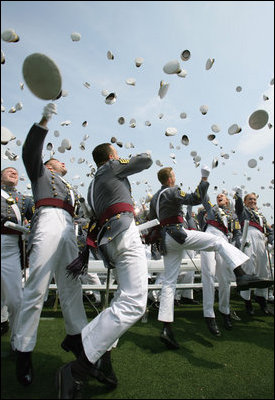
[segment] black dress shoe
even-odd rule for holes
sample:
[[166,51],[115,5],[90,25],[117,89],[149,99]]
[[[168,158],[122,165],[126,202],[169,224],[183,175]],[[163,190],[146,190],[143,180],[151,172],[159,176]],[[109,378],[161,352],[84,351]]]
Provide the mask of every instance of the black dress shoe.
[[215,318],[207,317],[205,317],[205,320],[208,328],[212,335],[213,334],[215,336],[221,336],[221,332],[219,330],[218,326],[217,326]]
[[253,316],[255,314],[254,311],[251,300],[245,300],[245,304],[246,312],[251,316]]
[[21,352],[17,350],[16,352],[17,356],[16,363],[16,373],[17,379],[20,384],[24,386],[27,386],[31,384],[33,379],[33,371],[32,362],[31,358],[32,352]]
[[189,304],[196,305],[200,304],[199,302],[193,299],[188,298],[184,297],[183,296],[181,300],[183,304]]
[[61,344],[61,346],[66,352],[72,351],[76,358],[78,358],[81,353],[82,349],[83,351],[83,346],[82,341],[81,334],[78,334],[74,335],[67,335]]
[[250,288],[266,288],[273,285],[274,284],[274,280],[262,279],[255,275],[244,274],[244,275],[236,277],[237,289],[238,291],[242,291],[247,290]]
[[259,304],[262,311],[264,315],[269,315],[268,307],[267,306],[267,302],[265,298],[261,296],[255,296],[255,302],[257,302]]
[[91,374],[90,375],[94,376],[98,381],[112,387],[116,387],[118,383],[118,381],[114,371],[112,367],[111,358],[111,351],[106,351],[102,356],[94,365],[95,368],[91,370]]
[[171,327],[164,327],[162,331],[160,336],[160,340],[165,344],[168,349],[179,349],[180,346],[179,345],[176,341],[173,334],[172,329]]
[[9,328],[9,321],[7,320],[8,321],[1,322],[1,336],[8,332]]
[[57,371],[56,378],[56,383],[58,394],[58,399],[82,399],[81,393],[81,389],[83,385],[83,381],[77,380],[73,377],[71,369],[71,364],[73,363],[69,363],[67,364],[66,364]]
[[222,315],[223,319],[224,327],[228,330],[232,330],[233,327],[231,319],[231,315],[229,314],[225,314],[221,312],[219,313]]

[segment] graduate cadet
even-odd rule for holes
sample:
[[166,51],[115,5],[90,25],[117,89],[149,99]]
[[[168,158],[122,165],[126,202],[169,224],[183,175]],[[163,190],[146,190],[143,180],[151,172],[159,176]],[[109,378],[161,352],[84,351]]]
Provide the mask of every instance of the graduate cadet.
[[82,330],[83,351],[76,361],[64,365],[57,371],[58,398],[79,398],[83,381],[92,376],[102,382],[107,378],[114,387],[117,383],[117,379],[111,365],[111,350],[115,345],[118,339],[136,322],[143,316],[146,307],[148,288],[148,270],[145,250],[134,217],[134,204],[132,199],[130,182],[127,177],[148,168],[152,165],[152,160],[149,154],[145,153],[139,154],[128,159],[120,159],[116,150],[110,143],[102,143],[93,150],[93,158],[98,168],[94,178],[89,186],[88,195],[88,202],[95,215],[98,224],[97,245],[101,256],[107,268],[115,268],[118,285],[118,288],[109,306],[88,324]]
[[150,203],[150,219],[158,218],[162,227],[161,232],[163,253],[164,255],[164,280],[161,292],[161,298],[158,316],[158,320],[163,322],[163,326],[160,337],[161,341],[170,349],[178,349],[179,345],[175,339],[172,329],[172,323],[174,319],[174,297],[177,279],[184,250],[209,251],[216,251],[223,257],[227,265],[234,273],[236,277],[237,288],[241,290],[246,290],[250,287],[268,287],[273,281],[262,280],[258,277],[245,274],[240,265],[249,259],[245,254],[229,243],[223,237],[218,237],[209,233],[190,230],[185,230],[183,226],[183,216],[182,205],[197,205],[201,203],[206,194],[209,184],[206,180],[210,173],[210,169],[206,166],[201,169],[202,176],[201,181],[196,189],[194,193],[186,193],[182,191],[180,187],[175,184],[176,180],[175,173],[171,167],[163,168],[158,171],[158,178],[162,186],[154,195]]
[[82,349],[81,334],[81,329],[87,324],[87,320],[82,297],[82,287],[80,281],[75,281],[66,275],[66,267],[78,254],[78,250],[74,226],[74,215],[76,195],[63,177],[67,172],[65,164],[55,159],[51,159],[44,165],[42,159],[42,152],[44,141],[48,132],[47,123],[53,114],[57,114],[55,104],[51,103],[44,107],[41,121],[32,126],[25,140],[22,151],[22,157],[27,173],[32,185],[33,198],[35,203],[35,212],[31,222],[31,233],[28,241],[29,265],[30,274],[24,288],[22,303],[17,323],[15,342],[15,346],[17,350],[16,373],[19,383],[26,386],[32,383],[33,379],[32,353],[36,344],[37,333],[40,317],[48,287],[54,274],[58,290],[61,307],[65,323],[66,337],[62,343],[62,347],[67,351],[71,350],[77,357]]

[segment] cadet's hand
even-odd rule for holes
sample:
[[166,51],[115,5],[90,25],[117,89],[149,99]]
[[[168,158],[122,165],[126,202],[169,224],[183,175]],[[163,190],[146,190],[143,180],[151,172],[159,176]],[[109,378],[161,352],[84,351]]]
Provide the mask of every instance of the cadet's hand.
[[48,122],[51,118],[53,113],[54,114],[57,114],[57,108],[55,104],[53,103],[49,103],[48,105],[44,107],[42,115],[44,119],[45,118]]
[[235,193],[238,197],[242,197],[242,191],[241,187],[238,187],[238,186],[234,188],[235,192]]
[[210,168],[206,165],[204,165],[201,169],[201,174],[202,178],[207,178],[210,174]]

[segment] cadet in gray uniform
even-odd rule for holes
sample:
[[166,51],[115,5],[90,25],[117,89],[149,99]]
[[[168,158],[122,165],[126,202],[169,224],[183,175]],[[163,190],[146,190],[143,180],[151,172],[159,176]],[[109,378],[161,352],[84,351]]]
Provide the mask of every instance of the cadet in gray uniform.
[[[232,324],[230,314],[230,297],[231,281],[235,280],[235,277],[231,270],[227,270],[225,262],[218,252],[209,252],[201,251],[201,267],[203,290],[203,312],[206,323],[209,330],[213,335],[218,336],[222,335],[216,323],[214,308],[215,294],[215,276],[219,284],[219,310],[223,318],[225,329],[232,330]],[[236,242],[238,249],[240,246],[240,239],[242,235],[238,218],[230,206],[230,202],[224,193],[220,193],[217,197],[217,205],[212,205],[207,194],[203,200],[203,205],[206,211],[206,222],[205,231],[222,238],[231,243]]]
[[[249,245],[244,247],[245,253],[251,258],[244,264],[243,268],[246,272],[251,274],[255,273],[262,278],[270,278],[270,272],[268,266],[268,262],[266,246],[266,242],[272,244],[274,241],[274,231],[268,226],[265,216],[258,210],[257,203],[257,197],[255,193],[246,194],[243,202],[242,197],[242,188],[237,188],[234,198],[235,198],[235,210],[238,216],[241,225],[243,228],[245,219],[249,221],[248,231],[246,240]],[[267,307],[268,292],[268,288],[256,288],[254,293],[255,295],[255,301],[259,304],[262,311],[265,315],[269,314]],[[241,297],[244,299],[246,310],[249,315],[254,315],[254,311],[251,300],[251,290],[240,292]]]
[[240,265],[246,261],[248,257],[235,247],[230,244],[223,238],[208,233],[183,229],[182,205],[197,205],[201,203],[206,194],[209,185],[207,178],[210,172],[208,166],[201,169],[202,177],[201,181],[194,193],[184,193],[179,186],[175,185],[175,174],[172,167],[160,169],[158,173],[158,178],[162,185],[161,189],[153,196],[150,205],[150,219],[158,218],[162,227],[161,233],[164,258],[165,277],[162,288],[158,319],[164,323],[160,338],[166,345],[170,349],[178,349],[179,345],[174,338],[171,325],[174,318],[174,296],[176,283],[180,267],[182,256],[184,250],[211,251],[216,251],[224,258],[227,265],[236,275],[237,286],[241,289],[245,290],[252,286],[266,287],[270,282],[262,281],[257,277],[253,277],[244,273]]
[[136,322],[142,317],[145,311],[148,291],[148,271],[145,250],[134,217],[134,206],[131,191],[130,183],[127,177],[148,168],[152,165],[152,159],[146,152],[127,159],[120,159],[115,148],[109,143],[104,143],[93,149],[93,157],[98,169],[88,191],[88,202],[95,215],[98,225],[97,246],[107,268],[115,268],[118,284],[118,288],[110,305],[82,329],[82,339],[84,350],[79,358],[75,361],[65,365],[59,369],[57,375],[59,398],[74,398],[79,391],[79,383],[88,375],[93,376],[102,381],[111,378],[113,385],[117,384],[117,379],[111,367],[110,351],[116,341]]
[[71,350],[77,356],[80,352],[82,347],[80,333],[82,328],[87,324],[87,320],[82,297],[82,287],[80,281],[75,281],[66,275],[66,267],[78,254],[78,250],[74,227],[75,194],[70,186],[63,178],[67,171],[64,164],[54,159],[49,160],[45,166],[42,161],[42,154],[43,144],[48,131],[47,122],[53,113],[56,113],[54,104],[49,104],[44,109],[43,116],[39,124],[34,124],[29,131],[22,150],[22,157],[28,176],[31,181],[35,208],[35,213],[31,222],[31,231],[28,243],[30,273],[24,289],[22,304],[18,319],[15,343],[17,354],[16,372],[18,381],[23,385],[29,385],[33,378],[33,371],[31,355],[36,343],[37,332],[40,316],[48,286],[54,274],[57,287],[67,335],[61,346],[67,351]]
[[11,349],[15,350],[14,342],[16,321],[19,312],[23,294],[22,285],[22,270],[26,262],[23,258],[25,254],[23,250],[22,232],[4,226],[5,222],[8,221],[20,225],[25,225],[23,224],[32,218],[34,204],[31,197],[21,194],[16,188],[18,181],[18,173],[16,169],[12,167],[7,167],[1,171],[1,310],[4,305],[7,306],[11,331]]

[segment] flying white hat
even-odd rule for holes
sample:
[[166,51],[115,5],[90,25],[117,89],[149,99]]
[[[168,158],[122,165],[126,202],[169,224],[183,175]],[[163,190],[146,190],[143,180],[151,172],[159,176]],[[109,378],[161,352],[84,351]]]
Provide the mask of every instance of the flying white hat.
[[213,134],[209,134],[207,137],[207,138],[209,141],[213,141],[214,140],[216,136]]
[[61,147],[62,147],[67,150],[71,150],[71,144],[69,140],[69,139],[64,138],[61,143]]
[[101,92],[102,96],[106,97],[107,95],[108,97],[109,91],[107,89],[103,89]]
[[5,55],[3,51],[1,49],[1,64],[5,64]]
[[183,69],[178,73],[177,72],[177,76],[185,78],[187,75],[187,71]]
[[176,128],[172,127],[168,127],[165,132],[165,136],[172,136],[176,135],[178,131],[177,130]]
[[165,73],[170,74],[177,74],[182,71],[181,70],[180,63],[176,60],[172,60],[164,65],[163,70]]
[[2,40],[6,41],[7,42],[18,42],[20,38],[19,37],[13,29],[10,29],[3,31],[1,35]]
[[241,86],[237,86],[236,88],[236,92],[241,92],[242,91],[242,87]]
[[143,64],[144,60],[142,57],[138,57],[135,59],[135,63],[136,67],[139,67]]
[[250,115],[249,120],[248,122],[250,127],[255,130],[257,130],[261,129],[267,124],[269,117],[268,113],[264,110],[257,110]]
[[257,166],[257,162],[256,159],[250,159],[248,162],[248,166],[251,168],[255,168]]
[[129,124],[131,128],[135,128],[136,126],[136,121],[133,117],[129,122]]
[[213,59],[209,58],[206,63],[205,68],[207,70],[209,70],[212,66],[215,60],[216,59]]
[[221,132],[220,131],[220,127],[218,125],[214,124],[211,126],[211,130],[215,133]]
[[116,102],[116,94],[113,92],[109,94],[105,99],[105,103],[108,104],[112,104]]
[[182,60],[185,61],[189,60],[191,56],[191,54],[189,50],[184,50],[183,52],[182,50],[181,56],[180,54]]
[[31,92],[36,96],[41,99],[46,100],[54,100],[60,97],[62,92],[62,79],[61,74],[59,69],[53,60],[47,56],[43,54],[39,53],[33,53],[25,58],[22,69],[23,76],[26,83]]
[[191,150],[190,155],[193,157],[197,156],[197,152],[196,151],[192,151]]
[[187,118],[187,114],[184,112],[183,111],[180,115],[180,118],[183,119]]
[[54,134],[55,137],[59,137],[60,135],[59,131],[57,129],[56,131],[55,129]]
[[136,79],[134,78],[127,78],[125,82],[126,82],[126,84],[130,85],[135,86],[136,82]]
[[81,34],[77,32],[73,32],[72,34],[71,32],[71,37],[72,41],[79,41],[81,38]]
[[162,119],[164,115],[163,113],[160,113],[158,117],[160,118],[158,119]]
[[169,86],[169,84],[164,82],[163,79],[160,83],[160,87],[158,93],[158,94],[161,99],[164,98],[164,97],[167,93]]
[[212,162],[212,169],[216,168],[218,165],[218,158],[214,158]]
[[181,139],[182,144],[186,146],[189,144],[189,139],[187,135],[183,135]]
[[10,141],[16,139],[16,138],[9,129],[3,126],[1,126],[1,144],[5,145]]
[[228,129],[228,133],[231,135],[237,134],[241,132],[242,130],[241,126],[240,128],[238,124],[235,124],[231,125]]
[[118,123],[122,125],[125,123],[125,118],[123,117],[119,117],[118,119]]
[[109,60],[113,60],[114,58],[114,56],[111,51],[108,51],[107,53],[107,57]]
[[208,111],[208,106],[206,105],[202,105],[201,107],[200,105],[200,110],[203,115],[206,115]]

